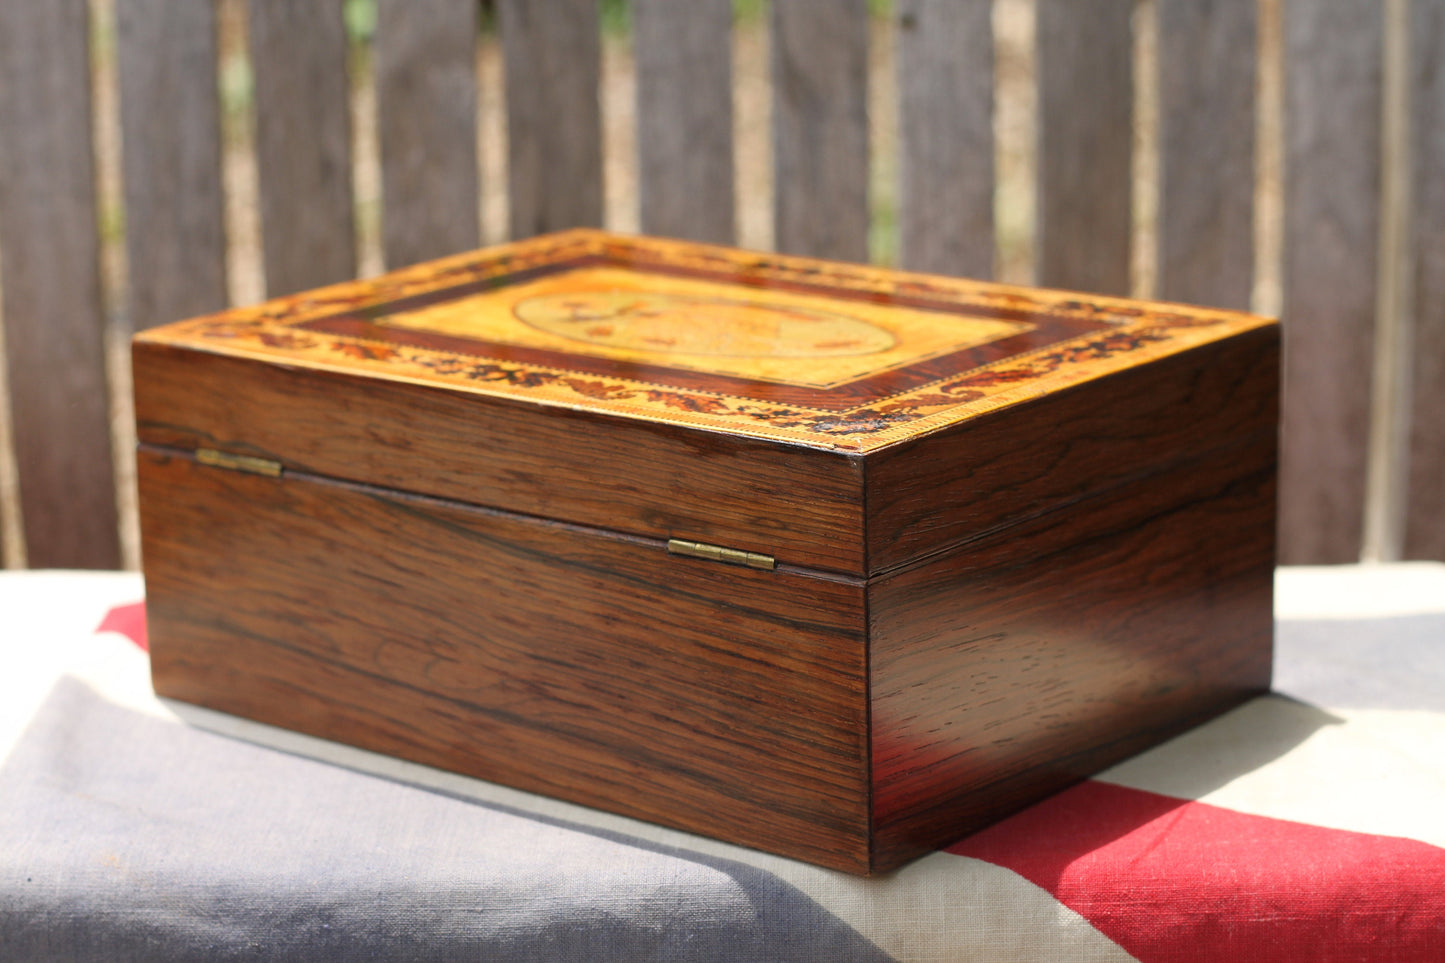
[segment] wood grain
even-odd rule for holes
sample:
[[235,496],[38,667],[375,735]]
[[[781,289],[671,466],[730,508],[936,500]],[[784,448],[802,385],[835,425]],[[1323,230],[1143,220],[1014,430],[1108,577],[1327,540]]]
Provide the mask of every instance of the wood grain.
[[140,461],[152,667],[157,693],[459,772],[856,872],[867,871],[866,732],[862,587],[856,582],[750,570],[670,556],[659,542],[585,534],[552,523],[311,478],[272,479],[194,465],[190,459],[144,449]]
[[1072,0],[1038,0],[1036,19],[1038,90],[1038,282],[1044,286],[1122,295],[1129,291],[1132,127],[1132,0],[1097,0],[1088,4]]
[[937,848],[1268,689],[1271,674],[1276,440],[1273,431],[1240,439],[1239,444],[1013,527],[934,563],[869,583],[874,868],[886,867]]
[[1445,156],[1445,37],[1445,4],[1438,0],[1416,0],[1412,5],[1412,26],[1413,182],[1411,187],[1414,228],[1414,336],[1408,492],[1403,554],[1405,558],[1445,561],[1445,256]]
[[1247,310],[1253,287],[1255,151],[1255,100],[1258,20],[1257,0],[1159,0],[1158,23],[1160,185],[1158,235],[1158,296],[1169,300]]
[[603,209],[600,105],[600,45],[597,0],[499,0],[498,11],[504,51],[508,133],[508,169],[510,208],[510,236],[515,239],[574,226],[601,226]]
[[[167,445],[245,450],[316,473],[433,494],[640,534],[711,541],[825,569],[869,575],[1186,455],[1218,446],[1210,431],[1238,412],[1220,403],[1245,380],[1258,408],[1274,406],[1276,334],[1267,318],[1009,289],[985,284],[576,229],[138,335],[135,352],[141,437]],[[862,556],[862,455],[871,451],[869,559]],[[678,491],[709,496],[698,506],[675,509]],[[943,494],[964,510],[940,519],[936,505]],[[659,460],[628,462],[634,444]],[[654,345],[684,346],[681,364]],[[836,344],[881,350],[833,354]]]
[[131,327],[139,329],[218,310],[227,304],[226,260],[217,79],[217,24],[213,3],[174,4],[163,0],[118,0],[115,13],[125,208],[125,235],[128,275],[128,313]]
[[[172,697],[857,873],[882,873],[1268,685],[1278,408],[1279,326],[1252,316],[1064,295],[578,230],[142,333],[133,340],[145,552],[157,689]],[[639,315],[648,326],[673,317],[679,339],[704,309],[708,335],[740,309],[744,344],[769,299],[791,292],[832,297],[839,310],[918,312],[888,343],[945,329],[955,339],[970,311],[1006,348],[987,365],[965,345],[942,374],[926,369],[917,413],[899,388],[907,366],[884,364],[879,381],[817,376],[787,390],[846,395],[836,411],[777,400],[778,385],[703,368],[650,368],[621,341],[596,356],[526,344],[520,321],[614,338]],[[669,537],[774,555],[778,566],[754,570],[667,554]],[[195,464],[201,447],[272,461],[275,478]],[[549,374],[565,368],[582,403],[561,403]],[[631,290],[641,274],[652,303],[626,292],[615,324],[606,297]],[[762,430],[794,430],[806,415],[824,445]],[[877,430],[905,438],[865,447],[848,433]],[[807,315],[806,345],[835,336]],[[928,340],[918,365],[942,358]],[[670,331],[641,327],[639,343]]]
[[[789,570],[761,572],[668,556],[659,542],[299,474],[276,479],[197,466],[185,453],[143,446],[140,462],[153,672],[160,693],[333,739],[859,873],[880,873],[1267,687],[1270,645],[1275,435],[1269,432],[1023,523],[923,565],[865,582]],[[871,718],[871,764],[863,745]]]
[[374,51],[383,199],[383,239],[386,264],[394,268],[479,246],[476,45],[478,5],[468,0],[380,0]]
[[994,208],[994,74],[992,0],[903,0],[898,7],[897,62],[899,98],[899,264],[906,269],[983,278],[992,277],[995,251]]
[[352,188],[347,42],[340,0],[250,0],[248,30],[255,86],[256,140],[264,267],[268,296],[284,294],[355,276],[356,262]]
[[732,83],[732,0],[698,0],[684,5],[668,0],[634,0],[632,10],[636,67],[638,183],[641,228],[645,233],[719,243],[731,243],[735,230]]
[[92,158],[87,5],[84,0],[57,0],[44,3],[0,2],[0,269],[14,442],[28,563],[35,568],[114,568],[120,564],[99,283],[96,199]]
[[320,371],[297,369],[138,343],[133,351],[138,432],[141,440],[183,448],[210,447],[273,458],[297,470],[657,538],[679,537],[774,555],[783,562],[862,575],[861,463],[855,456],[609,416]]
[[1283,286],[1285,335],[1285,379],[1280,516],[1282,564],[1355,562],[1361,550],[1379,238],[1382,5],[1344,0],[1289,0],[1284,7],[1285,98],[1285,204]]
[[1279,329],[1274,324],[965,422],[953,429],[884,450],[866,462],[867,570],[875,574],[1049,511],[1063,511],[1076,500],[1234,443],[1240,436],[1277,432],[1279,384]]
[[865,0],[794,0],[772,4],[771,71],[773,85],[775,245],[782,252],[857,262],[868,260],[868,185],[869,153],[867,108],[868,14]]

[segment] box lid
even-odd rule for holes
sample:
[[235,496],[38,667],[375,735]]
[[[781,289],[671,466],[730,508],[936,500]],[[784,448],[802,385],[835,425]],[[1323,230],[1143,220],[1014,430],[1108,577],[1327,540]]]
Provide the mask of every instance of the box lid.
[[288,468],[650,537],[691,538],[773,553],[782,562],[866,575],[865,464],[881,453],[1141,365],[1273,324],[1250,315],[1028,289],[574,229],[143,332],[135,340],[137,416],[141,441],[184,448],[214,447],[277,461]]

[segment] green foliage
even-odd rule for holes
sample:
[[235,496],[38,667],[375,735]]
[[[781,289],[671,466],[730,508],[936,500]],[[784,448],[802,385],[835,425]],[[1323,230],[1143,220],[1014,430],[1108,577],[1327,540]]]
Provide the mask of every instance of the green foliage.
[[251,108],[254,92],[253,76],[249,60],[243,56],[227,56],[221,62],[219,78],[219,89],[223,128],[228,145],[235,145],[241,134],[239,126],[244,123],[247,113]]
[[[734,24],[749,24],[758,22],[766,16],[769,0],[733,0]],[[869,15],[875,19],[891,17],[894,6],[894,0],[867,0]]]
[[343,16],[348,38],[352,44],[368,43],[374,35],[377,21],[377,0],[345,0],[343,8]]
[[599,0],[599,16],[604,34],[612,36],[625,36],[631,32],[631,6],[629,0]]
[[762,20],[766,12],[766,0],[733,0],[734,24],[751,24]]

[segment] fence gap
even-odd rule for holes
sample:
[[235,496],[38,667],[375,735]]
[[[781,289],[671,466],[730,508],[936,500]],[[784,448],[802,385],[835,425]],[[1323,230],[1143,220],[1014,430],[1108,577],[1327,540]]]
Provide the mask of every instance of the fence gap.
[[[108,402],[121,567],[131,569],[139,565],[139,526],[135,479],[135,447],[128,337],[135,324],[130,285],[127,207],[124,194],[121,134],[125,79],[120,61],[117,0],[90,0],[92,135],[95,164],[101,299],[104,319],[103,349],[109,393]],[[129,143],[144,150],[146,130],[138,137],[132,137]]]
[[732,49],[734,90],[734,188],[736,237],[739,247],[765,251],[774,249],[774,183],[771,146],[773,101],[769,71],[771,44],[770,15],[765,7],[748,14],[737,9],[742,5],[735,3],[735,18]]
[[[630,17],[614,15],[602,20],[600,35],[600,62],[599,107],[601,114],[601,146],[604,208],[602,224],[610,230],[635,234],[639,229],[639,129],[637,81]],[[686,7],[691,14],[694,8],[691,2]],[[630,8],[624,8],[621,13],[630,15]],[[684,82],[699,83],[696,77]]]
[[1035,282],[1036,240],[1037,160],[1036,9],[1033,0],[996,0],[993,13],[993,30],[995,41],[994,162],[997,173],[994,206],[996,241],[995,278],[1006,283],[1028,285]]
[[[377,75],[385,70],[377,61],[383,56],[376,35],[384,29],[388,13],[383,0],[343,0],[343,19],[346,35],[346,64],[350,170],[355,252],[355,272],[357,277],[372,277],[385,270],[389,261],[388,215],[383,185],[384,169],[382,153],[386,148],[381,142],[384,122],[378,89],[382,82]],[[420,25],[426,24],[428,11],[423,9],[420,13]],[[398,45],[406,44],[407,37],[398,38]],[[399,245],[403,251],[407,245],[404,239]]]
[[509,208],[507,163],[508,145],[505,112],[506,86],[502,47],[495,16],[483,20],[476,50],[478,86],[478,115],[476,127],[476,150],[479,174],[478,212],[480,219],[482,243],[490,245],[504,242],[508,238]]
[[[891,267],[898,265],[899,253],[900,148],[899,143],[899,77],[897,63],[897,34],[894,17],[874,14],[870,4],[867,53],[868,63],[867,91],[868,157],[868,260],[872,263]],[[885,13],[892,5],[892,0],[877,5]]]
[[1254,256],[1254,279],[1250,300],[1251,311],[1277,318],[1282,305],[1281,285],[1283,222],[1283,99],[1282,0],[1259,0],[1255,122],[1256,126],[1254,169],[1255,197],[1253,226]]
[[1161,188],[1160,178],[1162,137],[1159,83],[1161,76],[1159,4],[1168,0],[1135,0],[1133,23],[1133,66],[1132,113],[1129,266],[1129,295],[1138,298],[1152,298],[1158,295]]
[[249,57],[249,40],[245,0],[217,0],[218,42],[217,80],[221,105],[222,159],[221,175],[225,209],[224,220],[226,235],[226,270],[229,304],[250,305],[264,298],[265,288],[260,239],[259,180],[256,157],[254,78]]
[[[0,364],[0,568],[21,569],[26,567],[23,522],[19,501],[18,482],[18,470],[15,457],[11,406],[7,364]],[[7,357],[2,313],[0,313],[0,360]],[[0,301],[3,301],[3,279],[0,279]],[[3,262],[0,262],[0,273],[3,273]]]

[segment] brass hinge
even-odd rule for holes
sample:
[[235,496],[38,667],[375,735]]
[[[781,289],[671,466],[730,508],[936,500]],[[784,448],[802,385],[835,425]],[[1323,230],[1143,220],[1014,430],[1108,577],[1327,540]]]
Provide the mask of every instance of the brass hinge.
[[773,570],[777,563],[773,556],[680,539],[669,539],[667,546],[668,553],[722,562],[756,569]]
[[195,453],[197,462],[205,465],[273,477],[281,477],[284,468],[280,462],[258,457],[238,454],[206,448],[198,448]]

